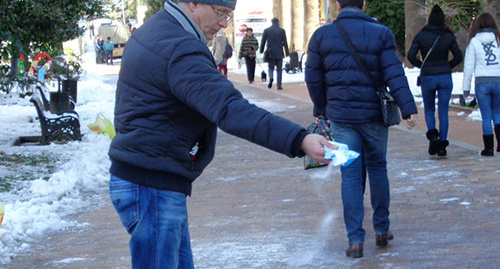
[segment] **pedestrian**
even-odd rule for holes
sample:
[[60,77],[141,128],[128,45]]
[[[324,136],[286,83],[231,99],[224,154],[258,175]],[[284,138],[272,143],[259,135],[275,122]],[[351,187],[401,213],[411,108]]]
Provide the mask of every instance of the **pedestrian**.
[[[411,64],[421,69],[420,70],[421,88],[424,106],[425,119],[427,127],[427,131],[426,136],[429,141],[428,153],[431,155],[446,156],[447,154],[446,148],[449,144],[447,139],[448,135],[449,121],[448,116],[449,106],[453,85],[451,73],[453,68],[459,64],[463,58],[462,53],[452,30],[445,23],[445,15],[442,9],[438,5],[434,5],[428,18],[428,22],[419,33],[415,37],[409,50],[407,57]],[[439,130],[436,129],[435,108],[435,102],[437,92],[438,105]],[[454,58],[448,61],[448,57],[450,50]],[[416,57],[419,51],[423,59],[421,60]]]
[[126,230],[131,234],[130,247],[133,268],[194,268],[190,241],[186,203],[186,197],[191,195],[192,184],[214,157],[218,129],[291,157],[300,157],[306,154],[317,162],[328,163],[324,159],[324,146],[337,149],[322,136],[310,134],[303,127],[249,103],[219,71],[207,44],[221,28],[226,28],[237,0],[199,0],[195,1],[179,0],[177,4],[171,1],[165,2],[165,9],[152,16],[130,37],[124,50],[117,84],[114,123],[116,134],[110,145],[110,197]]
[[[268,88],[271,88],[274,80],[273,77],[274,68],[276,67],[277,71],[277,89],[282,91],[282,70],[283,58],[288,57],[289,55],[289,51],[286,34],[285,30],[279,27],[279,18],[274,18],[270,21],[272,22],[272,26],[264,30],[261,42],[260,51],[261,55],[263,53],[267,42],[267,48],[265,54],[268,54],[268,57],[264,56],[268,59],[268,63],[269,79]],[[284,48],[285,54],[283,51]]]
[[259,47],[258,40],[254,37],[252,28],[248,27],[246,30],[246,34],[243,38],[241,44],[238,57],[241,60],[244,56],[247,72],[247,77],[250,84],[253,83],[255,74],[256,62],[256,53]]
[[[113,55],[114,45],[112,41],[111,42],[111,37],[107,37],[107,39],[103,46],[103,49],[105,54],[106,64],[110,64],[113,65]],[[110,63],[108,63],[108,58],[110,61]]]
[[463,85],[463,91],[465,96],[469,96],[470,92],[472,76],[475,75],[475,93],[482,118],[482,125],[484,148],[480,154],[483,156],[494,156],[494,145],[492,119],[497,142],[497,152],[500,152],[500,35],[499,28],[493,16],[489,13],[482,13],[474,21],[469,31],[469,41],[465,55]]
[[99,64],[104,63],[104,56],[105,58],[104,49],[104,43],[103,36],[101,35],[96,37],[96,44],[95,48],[96,52],[96,63]]
[[225,33],[222,28],[215,36],[212,43],[212,53],[214,56],[215,61],[217,65],[218,70],[227,78],[227,71],[228,73],[227,65],[227,61],[228,59],[224,57],[225,48],[228,43],[228,39],[225,34]]
[[347,144],[350,150],[360,153],[360,157],[347,166],[341,167],[342,182],[341,186],[344,220],[349,244],[345,255],[357,259],[363,256],[365,233],[363,226],[364,210],[363,193],[364,189],[363,174],[365,167],[369,178],[371,203],[373,210],[373,224],[377,247],[385,247],[394,237],[390,230],[389,209],[390,197],[386,158],[388,138],[388,128],[383,124],[380,100],[378,96],[378,90],[374,88],[344,41],[337,25],[338,21],[343,26],[357,53],[373,78],[373,84],[381,88],[388,84],[390,92],[395,99],[407,124],[407,128],[411,129],[416,125],[418,112],[401,63],[397,55],[395,39],[390,29],[364,13],[365,0],[337,0],[339,12],[336,22],[321,27],[313,33],[308,46],[305,79],[308,90],[313,103],[313,117],[324,117],[330,120],[335,141]]

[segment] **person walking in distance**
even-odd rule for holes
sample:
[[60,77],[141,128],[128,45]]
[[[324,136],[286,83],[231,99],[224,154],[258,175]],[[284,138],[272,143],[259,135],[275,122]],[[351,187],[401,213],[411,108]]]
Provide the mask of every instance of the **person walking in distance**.
[[226,77],[227,77],[227,71],[228,73],[227,64],[227,60],[229,60],[224,57],[225,48],[228,41],[228,39],[223,30],[222,28],[216,35],[212,43],[212,52],[217,65],[218,70]]
[[[397,55],[395,39],[390,29],[364,13],[365,0],[338,0],[339,15],[334,23],[323,26],[314,32],[308,46],[305,79],[308,90],[313,103],[313,117],[324,117],[330,120],[335,141],[349,145],[349,149],[362,154],[348,166],[341,167],[342,182],[341,188],[345,227],[349,244],[345,255],[357,259],[363,256],[365,233],[363,226],[364,210],[363,193],[364,189],[363,174],[365,167],[369,178],[371,203],[373,210],[373,226],[375,233],[375,242],[377,247],[385,247],[394,237],[390,229],[389,210],[390,192],[386,158],[388,138],[388,129],[383,122],[380,101],[376,87],[388,86],[400,109],[402,117],[406,120],[408,130],[416,126],[418,111],[411,92],[401,63]],[[342,28],[345,32],[362,62],[373,79],[373,84],[359,65],[341,33]]]
[[123,225],[131,236],[129,244],[133,268],[194,268],[190,239],[186,201],[192,190],[192,184],[214,158],[218,129],[291,157],[300,157],[306,154],[314,161],[326,163],[324,146],[338,149],[322,136],[310,134],[301,126],[249,103],[227,78],[217,70],[217,65],[207,44],[221,28],[226,28],[236,5],[236,0],[199,0],[193,1],[179,0],[177,4],[171,1],[165,2],[165,8],[152,16],[131,36],[124,49],[117,85],[114,122],[116,133],[108,153],[111,161],[109,190],[111,200]]
[[[279,18],[274,18],[270,21],[272,22],[272,26],[264,30],[261,42],[260,51],[261,55],[263,53],[267,42],[267,48],[265,53],[268,54],[268,63],[269,79],[268,88],[271,88],[274,81],[274,77],[273,74],[275,66],[277,70],[277,89],[282,91],[282,70],[283,58],[288,57],[289,55],[289,51],[286,34],[285,30],[279,27]],[[285,54],[283,51],[284,48]]]
[[473,74],[475,75],[475,93],[482,118],[482,125],[484,148],[480,153],[483,156],[494,156],[494,141],[493,128],[491,122],[493,121],[497,144],[497,152],[500,152],[500,35],[499,28],[493,16],[489,13],[482,13],[474,21],[469,31],[469,41],[465,55],[463,85],[463,90],[465,97],[470,94],[471,83]]
[[[428,152],[430,155],[447,156],[446,148],[449,144],[447,138],[448,134],[449,122],[448,116],[449,106],[453,85],[451,73],[453,68],[459,64],[463,59],[462,52],[459,47],[453,32],[445,23],[445,15],[442,9],[436,4],[432,9],[428,19],[428,23],[415,37],[408,52],[407,57],[411,64],[421,69],[421,87],[426,125],[428,130],[426,134],[429,144]],[[438,99],[438,108],[439,130],[436,129],[435,108],[435,104],[436,92]],[[419,50],[423,59],[419,60],[416,56]],[[447,60],[450,50],[453,56],[452,60]]]
[[253,83],[255,74],[256,62],[256,53],[259,47],[258,40],[254,37],[252,28],[248,27],[246,30],[246,34],[243,38],[241,44],[238,57],[240,59],[244,57],[247,71],[247,76],[249,83]]

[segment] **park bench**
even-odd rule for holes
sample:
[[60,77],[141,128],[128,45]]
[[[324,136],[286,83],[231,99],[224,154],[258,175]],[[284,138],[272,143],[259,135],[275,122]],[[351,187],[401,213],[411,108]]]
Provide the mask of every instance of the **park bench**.
[[59,141],[64,139],[79,140],[81,139],[79,116],[77,112],[73,110],[64,111],[60,113],[50,113],[50,105],[41,87],[37,86],[38,91],[32,96],[30,100],[35,106],[40,123],[42,135],[41,134],[40,144],[47,145],[52,141]]

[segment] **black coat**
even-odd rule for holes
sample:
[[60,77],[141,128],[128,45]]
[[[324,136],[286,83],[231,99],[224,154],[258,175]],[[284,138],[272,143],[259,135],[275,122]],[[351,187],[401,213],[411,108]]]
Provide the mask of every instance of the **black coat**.
[[261,42],[260,53],[263,53],[267,42],[267,47],[269,50],[269,59],[283,59],[285,56],[283,50],[284,47],[286,55],[287,57],[289,54],[289,50],[287,42],[286,34],[285,30],[281,28],[276,24],[264,30]]
[[[459,47],[455,37],[450,31],[444,31],[438,42],[429,55],[422,69],[422,61],[416,57],[419,50],[423,60],[429,51],[436,39],[442,31],[442,28],[431,25],[427,25],[417,35],[414,39],[408,53],[407,57],[411,64],[421,69],[421,76],[429,75],[450,74],[453,68],[459,64],[463,59],[462,51]],[[448,61],[448,56],[450,51],[454,57]]]

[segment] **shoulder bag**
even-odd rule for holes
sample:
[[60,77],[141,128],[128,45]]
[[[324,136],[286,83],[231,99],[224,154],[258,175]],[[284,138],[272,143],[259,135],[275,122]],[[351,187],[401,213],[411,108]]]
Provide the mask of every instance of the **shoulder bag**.
[[417,78],[417,83],[416,81],[417,86],[421,86],[421,75],[422,69],[429,55],[437,43],[441,35],[440,33],[436,39],[428,52],[425,57],[422,63],[420,70],[420,74]]
[[371,75],[360,57],[356,51],[353,44],[345,30],[340,21],[336,20],[334,23],[338,29],[346,45],[359,66],[364,74],[369,80],[371,85],[377,92],[380,100],[383,120],[384,126],[387,127],[394,125],[398,125],[401,121],[401,119],[398,106],[395,100],[386,88],[384,86],[383,88],[377,87]]

